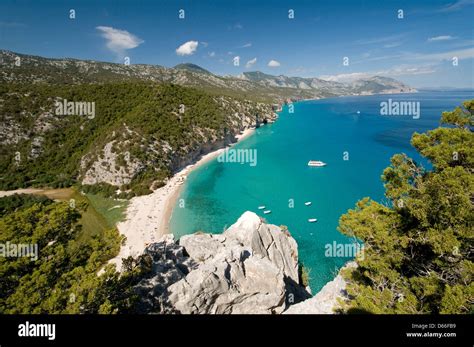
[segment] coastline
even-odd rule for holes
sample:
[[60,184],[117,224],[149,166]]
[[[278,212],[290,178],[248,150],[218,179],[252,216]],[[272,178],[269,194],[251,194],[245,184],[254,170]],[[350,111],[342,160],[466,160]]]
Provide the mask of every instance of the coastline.
[[116,225],[120,234],[126,237],[125,241],[122,245],[118,255],[108,262],[116,265],[117,270],[121,270],[122,258],[126,258],[130,256],[136,257],[141,254],[148,244],[158,241],[163,236],[171,233],[169,225],[174,207],[180,195],[182,188],[189,173],[215,158],[224,151],[248,137],[255,132],[255,128],[249,128],[244,130],[241,134],[235,135],[236,142],[227,146],[208,153],[204,155],[196,162],[187,166],[172,176],[164,186],[157,189],[151,194],[132,198],[130,201],[126,211],[126,219]]
[[208,153],[202,156],[196,163],[189,165],[173,176],[178,176],[183,177],[183,184],[178,185],[166,202],[166,207],[164,213],[164,217],[165,223],[160,225],[163,226],[159,230],[160,236],[171,233],[169,225],[174,207],[184,185],[184,181],[189,173],[217,157],[225,150],[240,142],[254,133],[256,129],[254,128],[247,128],[242,133],[235,136],[237,140],[236,142],[227,146]]

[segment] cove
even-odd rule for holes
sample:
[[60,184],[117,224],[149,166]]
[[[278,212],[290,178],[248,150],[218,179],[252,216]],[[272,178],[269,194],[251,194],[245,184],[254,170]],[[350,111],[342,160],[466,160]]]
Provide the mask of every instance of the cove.
[[[388,204],[381,179],[382,172],[390,163],[390,158],[397,153],[405,153],[429,168],[429,163],[422,159],[410,145],[410,138],[414,132],[422,132],[438,127],[442,111],[450,110],[472,97],[473,91],[423,92],[419,93],[345,97],[304,101],[293,104],[293,113],[288,112],[288,107],[284,107],[275,123],[266,125],[256,130],[254,134],[232,147],[236,149],[257,150],[258,160],[255,166],[213,160],[191,172],[181,192],[180,198],[185,200],[184,208],[180,208],[179,199],[173,211],[170,228],[177,238],[183,235],[200,231],[219,233],[232,224],[247,210],[255,212],[274,225],[286,225],[298,244],[300,260],[310,272],[310,285],[313,293],[319,291],[351,257],[341,257],[339,252],[327,253],[327,245],[343,245],[354,242],[337,231],[339,217],[354,207],[356,202],[364,197],[369,197],[379,202]],[[380,104],[389,99],[399,102],[420,102],[420,117],[381,115]],[[328,164],[324,167],[308,167],[308,160],[319,160]],[[272,213],[266,214],[257,208],[262,205]],[[317,218],[316,223],[309,223],[308,219]],[[304,203],[309,201],[313,203],[308,206]]]

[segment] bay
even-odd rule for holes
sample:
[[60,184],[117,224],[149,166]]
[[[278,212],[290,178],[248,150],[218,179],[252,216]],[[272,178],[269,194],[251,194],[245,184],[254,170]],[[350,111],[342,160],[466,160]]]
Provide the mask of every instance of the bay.
[[[422,132],[438,127],[442,112],[458,106],[464,101],[473,98],[473,91],[422,91],[418,93],[344,97],[296,102],[292,114],[286,106],[280,113],[277,122],[258,128],[253,135],[235,145],[234,149],[256,150],[257,165],[211,161],[191,172],[182,190],[180,197],[184,203],[184,209],[177,203],[173,211],[170,228],[176,237],[199,231],[219,233],[232,224],[247,210],[259,214],[272,224],[286,225],[298,244],[300,260],[310,272],[310,285],[314,294],[335,276],[338,270],[351,257],[327,257],[326,253],[327,245],[352,243],[349,239],[337,231],[338,221],[341,215],[354,207],[356,202],[364,197],[369,197],[379,202],[389,204],[385,198],[381,174],[388,165],[392,156],[397,153],[405,153],[426,166],[430,165],[410,146],[410,138],[414,132]],[[420,102],[421,117],[417,119],[409,115],[385,116],[380,115],[380,103],[389,101],[409,101]],[[320,168],[307,166],[308,160],[321,160],[329,165]],[[258,208],[261,204],[273,212],[265,215]],[[309,223],[308,218],[318,218],[317,223]],[[309,206],[304,205],[307,200],[313,203]]]

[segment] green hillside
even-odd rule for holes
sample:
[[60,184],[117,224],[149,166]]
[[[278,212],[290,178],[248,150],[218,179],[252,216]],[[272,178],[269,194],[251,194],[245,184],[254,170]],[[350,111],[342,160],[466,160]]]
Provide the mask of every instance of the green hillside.
[[[117,155],[116,166],[125,166],[124,153],[129,152],[131,157],[140,163],[140,169],[133,175],[129,188],[137,188],[140,184],[144,190],[154,181],[161,181],[170,175],[175,168],[173,162],[199,149],[202,144],[223,139],[229,135],[237,133],[241,124],[237,124],[231,119],[237,111],[243,113],[236,118],[249,117],[256,121],[259,115],[257,105],[243,100],[223,99],[195,89],[173,85],[139,82],[119,82],[106,84],[46,85],[1,84],[0,89],[0,122],[5,130],[0,140],[0,190],[34,186],[67,187],[80,181],[80,175],[86,172],[90,164],[100,156],[104,145],[113,141],[113,150]],[[55,100],[95,102],[95,118],[76,115],[68,116],[56,115]],[[89,162],[81,167],[81,160],[87,153]]]

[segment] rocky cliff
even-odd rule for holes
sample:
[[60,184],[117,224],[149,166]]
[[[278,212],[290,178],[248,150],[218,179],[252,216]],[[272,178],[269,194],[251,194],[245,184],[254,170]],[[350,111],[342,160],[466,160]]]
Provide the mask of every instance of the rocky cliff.
[[[334,314],[339,306],[338,299],[345,299],[347,296],[346,287],[347,283],[339,270],[339,274],[331,281],[326,284],[315,296],[304,301],[291,306],[283,313],[288,314]],[[343,269],[357,266],[356,262],[348,262],[341,270]]]
[[264,314],[281,313],[290,306],[310,297],[309,293],[300,284],[299,276],[298,251],[296,242],[289,233],[274,225],[266,224],[253,212],[245,212],[238,221],[222,234],[215,235],[202,233],[184,236],[176,243],[171,235],[167,235],[158,242],[148,246],[144,253],[152,258],[152,272],[134,288],[141,298],[141,311],[149,313],[175,313],[194,314],[215,313],[219,314],[242,313]]
[[[263,124],[275,121],[277,116],[270,105],[222,96],[213,98],[213,102],[224,113],[223,122],[226,128],[226,132],[218,131],[209,127],[194,125],[187,131],[190,139],[186,145],[178,144],[173,144],[165,140],[160,141],[155,138],[149,138],[139,129],[134,128],[133,125],[124,123],[116,130],[96,140],[89,150],[81,159],[80,179],[82,184],[90,184],[106,183],[116,186],[120,186],[131,183],[133,179],[148,169],[154,169],[157,165],[168,168],[171,173],[176,173],[188,165],[195,163],[201,156],[236,142],[236,136],[246,129],[257,128]],[[130,148],[137,144],[141,144],[133,152]]]
[[[167,84],[141,83],[121,83],[70,85],[33,85],[5,84],[0,89],[0,167],[4,173],[0,185],[4,189],[16,189],[34,184],[46,186],[69,186],[77,182],[87,185],[106,184],[120,188],[127,196],[148,194],[150,190],[163,185],[173,173],[194,162],[202,155],[236,141],[236,137],[244,130],[274,121],[277,116],[271,105],[240,98],[204,92],[197,89]],[[71,105],[72,114],[76,103],[88,102],[94,106],[94,117],[77,114],[64,115],[56,110],[58,99]]]

